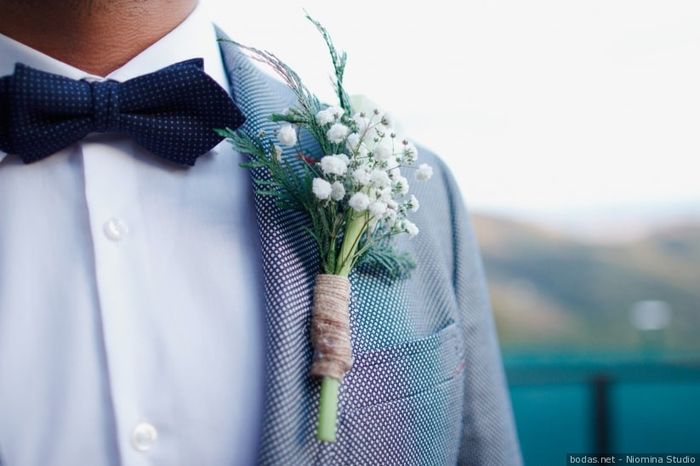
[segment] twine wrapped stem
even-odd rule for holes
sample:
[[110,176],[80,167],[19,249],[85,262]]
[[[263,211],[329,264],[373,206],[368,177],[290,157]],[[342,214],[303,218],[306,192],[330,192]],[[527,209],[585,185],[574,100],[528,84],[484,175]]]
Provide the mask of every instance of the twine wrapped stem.
[[314,356],[311,369],[312,376],[323,377],[321,389],[317,430],[317,436],[319,440],[330,442],[335,441],[339,385],[345,374],[351,367],[352,362],[348,308],[350,292],[350,282],[346,276],[319,274],[316,279],[312,316],[311,337],[314,350]]
[[352,363],[348,308],[350,288],[350,283],[347,277],[337,275],[321,274],[316,277],[312,318],[311,335],[312,342],[315,352],[310,374],[317,376],[329,376],[341,381],[344,375],[350,368]]

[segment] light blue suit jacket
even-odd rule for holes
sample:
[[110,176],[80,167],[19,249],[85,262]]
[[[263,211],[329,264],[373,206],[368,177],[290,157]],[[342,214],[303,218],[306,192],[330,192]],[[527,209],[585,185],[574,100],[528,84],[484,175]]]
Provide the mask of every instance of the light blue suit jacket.
[[[315,244],[303,231],[307,219],[300,213],[278,210],[268,198],[257,197],[256,206],[265,278],[267,345],[267,393],[261,427],[259,463],[287,465],[341,464],[354,465],[482,465],[515,466],[522,463],[495,330],[476,241],[461,197],[451,173],[439,159],[425,149],[420,149],[420,158],[435,167],[435,176],[427,183],[416,184],[413,189],[423,206],[414,218],[422,233],[412,240],[402,240],[401,247],[414,255],[418,265],[408,280],[392,282],[375,273],[356,271],[351,276],[352,295],[350,309],[354,364],[341,385],[337,443],[320,444],[314,437],[320,383],[308,375],[312,356],[309,329],[313,282],[318,269]],[[222,40],[221,50],[235,100],[247,118],[244,130],[275,132],[268,116],[294,104],[294,96],[286,86],[262,72],[237,45]]]

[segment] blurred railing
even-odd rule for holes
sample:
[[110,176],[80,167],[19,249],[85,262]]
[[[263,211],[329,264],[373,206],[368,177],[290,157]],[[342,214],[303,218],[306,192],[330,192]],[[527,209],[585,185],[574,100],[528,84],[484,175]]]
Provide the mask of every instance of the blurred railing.
[[656,353],[629,354],[609,353],[587,354],[505,354],[505,365],[523,454],[527,465],[535,466],[566,465],[566,453],[700,453],[700,353]]

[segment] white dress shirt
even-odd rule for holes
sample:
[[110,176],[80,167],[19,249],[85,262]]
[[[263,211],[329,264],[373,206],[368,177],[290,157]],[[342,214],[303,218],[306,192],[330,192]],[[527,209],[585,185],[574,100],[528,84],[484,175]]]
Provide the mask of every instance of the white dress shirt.
[[[224,142],[198,160],[194,168],[182,169],[161,162],[125,136],[90,134],[87,138],[39,162],[25,166],[17,156],[0,154],[0,463],[4,466],[32,466],[171,465],[204,466],[251,464],[256,453],[264,390],[264,313],[257,229],[248,172],[238,165],[242,158]],[[212,23],[201,5],[176,29],[107,77],[121,82],[190,58],[204,57],[205,71],[228,90],[228,85]],[[12,73],[16,62],[76,79],[100,79],[0,35],[0,77]]]

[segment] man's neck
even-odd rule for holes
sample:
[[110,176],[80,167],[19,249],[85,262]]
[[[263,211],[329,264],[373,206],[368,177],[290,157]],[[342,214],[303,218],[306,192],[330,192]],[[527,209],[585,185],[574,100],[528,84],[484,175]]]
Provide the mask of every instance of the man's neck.
[[197,4],[197,0],[34,0],[0,0],[0,33],[65,63],[92,74],[105,76],[123,65],[178,26],[191,12]]

